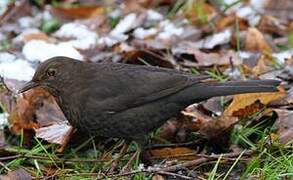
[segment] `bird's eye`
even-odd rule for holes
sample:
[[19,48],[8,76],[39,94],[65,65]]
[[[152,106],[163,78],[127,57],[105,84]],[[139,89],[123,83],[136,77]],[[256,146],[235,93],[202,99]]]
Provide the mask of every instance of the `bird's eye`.
[[47,70],[47,75],[50,76],[55,76],[56,72],[56,69],[50,68]]

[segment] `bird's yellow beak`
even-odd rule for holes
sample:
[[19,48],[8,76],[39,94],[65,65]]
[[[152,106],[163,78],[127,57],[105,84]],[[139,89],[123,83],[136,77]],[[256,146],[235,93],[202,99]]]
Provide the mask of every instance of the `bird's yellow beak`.
[[39,85],[38,83],[31,81],[27,82],[18,92],[18,93],[22,93],[31,89]]

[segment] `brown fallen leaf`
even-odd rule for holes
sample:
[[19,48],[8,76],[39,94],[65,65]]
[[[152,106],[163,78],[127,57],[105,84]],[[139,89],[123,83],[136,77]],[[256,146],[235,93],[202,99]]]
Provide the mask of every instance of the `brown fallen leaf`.
[[186,160],[194,159],[194,157],[190,156],[181,156],[180,158],[180,155],[195,153],[196,153],[196,151],[189,148],[183,147],[179,147],[175,148],[166,148],[156,149],[150,150],[150,154],[152,158],[159,159],[166,159],[166,158],[170,159],[174,158],[172,159]]
[[245,45],[245,50],[249,51],[258,52],[272,52],[273,50],[268,43],[265,38],[263,34],[256,28],[249,28],[248,31],[246,38]]
[[49,41],[49,36],[46,36],[48,35],[42,32],[35,32],[37,33],[32,33],[24,35],[23,39],[24,39],[25,42],[28,42],[32,40],[38,40]]
[[167,58],[165,58],[161,53],[160,55],[159,51],[149,50],[134,50],[132,51],[126,52],[123,59],[123,62],[131,64],[138,64],[145,65],[145,63],[155,66],[157,66],[169,68],[173,68],[176,66],[175,62],[173,62]]
[[280,143],[284,144],[289,143],[293,143],[293,111],[288,110],[284,109],[274,109],[278,116],[276,123],[278,129],[279,139]]
[[[224,112],[224,116],[236,116],[237,113],[237,116],[247,116],[247,115],[252,113],[255,107],[256,108],[261,106],[257,105],[253,105],[256,103],[261,103],[262,105],[266,105],[271,102],[284,97],[288,94],[287,93],[284,89],[280,87],[279,90],[279,92],[265,93],[256,93],[244,94],[234,95],[233,101],[232,102]],[[251,106],[252,104],[254,108],[250,109],[251,110],[244,110],[247,108],[251,108]],[[240,114],[237,112],[241,111],[245,112],[244,114]]]
[[51,7],[50,12],[51,10],[51,13],[58,17],[60,17],[64,19],[71,19],[69,20],[76,19],[84,19],[93,18],[104,14],[106,10],[105,9],[103,6],[95,5],[82,5],[84,6],[72,7]]
[[6,174],[8,175],[0,175],[0,179],[3,180],[31,180],[32,178],[30,174],[23,169],[21,168],[18,169],[13,171],[10,171]]
[[258,26],[258,29],[263,32],[272,33],[280,34],[281,35],[285,35],[285,34],[287,30],[287,24],[282,21],[279,19],[270,15],[263,15]]
[[232,14],[230,15],[220,19],[221,20],[217,21],[217,25],[216,23],[217,30],[218,32],[222,31],[227,28],[231,26],[235,26],[235,24],[238,20],[239,28],[239,30],[246,30],[248,27],[248,23],[245,19],[238,17],[234,14]]
[[237,122],[238,122],[238,118],[229,116],[223,115],[216,117],[212,117],[203,113],[195,106],[189,106],[187,110],[183,111],[184,115],[192,117],[196,119],[196,122],[193,123],[193,126],[194,130],[199,130],[200,134],[201,134],[206,138],[212,140],[212,139],[216,139],[220,136],[218,135],[223,135],[228,132],[231,127]]
[[44,139],[51,143],[61,144],[63,150],[68,142],[74,129],[70,125],[57,104],[54,98],[50,93],[45,90],[41,88],[35,88],[30,90],[23,94],[23,96],[19,96],[17,100],[16,106],[12,112],[9,117],[9,122],[11,126],[11,131],[16,134],[20,134],[20,133],[23,128],[25,137],[29,137],[24,140],[30,145],[31,137],[33,136],[32,132],[36,132],[36,136]]
[[258,62],[256,66],[252,68],[252,72],[257,78],[260,75],[265,73],[273,69],[273,66],[272,68],[269,58],[264,55],[262,55],[258,61]]
[[279,1],[272,0],[268,0],[267,6],[266,6],[265,10],[265,14],[273,15],[274,16],[284,21],[292,21],[293,19],[293,3],[292,1],[284,0],[277,0]]

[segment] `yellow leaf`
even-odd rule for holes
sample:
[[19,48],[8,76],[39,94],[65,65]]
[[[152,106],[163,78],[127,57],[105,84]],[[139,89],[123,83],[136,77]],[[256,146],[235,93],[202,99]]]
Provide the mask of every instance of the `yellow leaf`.
[[261,104],[266,105],[271,102],[277,100],[286,96],[287,94],[287,93],[283,88],[279,88],[279,90],[278,92],[266,93],[257,93],[243,94],[235,95],[232,102],[229,106],[224,112],[224,115],[227,116],[233,116],[234,113],[238,111],[246,108],[250,106],[259,101]]

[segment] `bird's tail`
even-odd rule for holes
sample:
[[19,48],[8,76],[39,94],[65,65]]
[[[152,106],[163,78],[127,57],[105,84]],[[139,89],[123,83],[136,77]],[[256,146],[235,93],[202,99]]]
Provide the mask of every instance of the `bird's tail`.
[[216,96],[222,96],[238,94],[247,93],[268,92],[274,92],[278,91],[277,87],[280,83],[280,81],[274,80],[249,80],[245,81],[236,81],[220,82],[202,83],[198,85],[205,91],[199,94],[203,95],[202,96],[204,100],[205,99]]
[[247,81],[239,81],[217,82],[203,82],[190,87],[186,89],[185,90],[181,95],[179,95],[182,99],[184,103],[193,103],[191,102],[186,102],[183,100],[189,99],[190,101],[197,102],[208,99],[209,98],[217,96],[224,96],[238,94],[248,93],[269,92],[275,92],[279,90],[277,88],[280,83],[280,81],[274,80],[249,80]]

